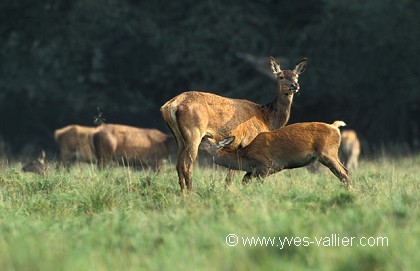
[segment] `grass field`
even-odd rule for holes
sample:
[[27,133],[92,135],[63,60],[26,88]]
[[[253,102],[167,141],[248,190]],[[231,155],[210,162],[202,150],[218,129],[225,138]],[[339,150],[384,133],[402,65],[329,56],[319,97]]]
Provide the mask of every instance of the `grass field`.
[[[269,177],[263,184],[255,181],[245,188],[240,183],[241,173],[236,175],[230,191],[225,191],[223,180],[227,171],[220,169],[196,169],[194,176],[194,191],[187,195],[180,195],[174,166],[168,165],[159,173],[137,171],[122,167],[99,170],[90,165],[80,165],[67,169],[52,169],[44,176],[20,173],[20,164],[0,163],[0,270],[260,270],[418,270],[420,263],[420,156],[405,158],[381,158],[374,161],[364,161],[352,176],[354,190],[348,193],[330,172],[310,173],[303,169],[285,171]],[[252,237],[261,239],[256,245],[249,245]]]

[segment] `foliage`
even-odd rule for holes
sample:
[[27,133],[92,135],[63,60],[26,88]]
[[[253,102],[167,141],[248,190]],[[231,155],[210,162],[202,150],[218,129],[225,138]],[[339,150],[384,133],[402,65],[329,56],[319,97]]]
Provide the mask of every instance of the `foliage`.
[[318,23],[307,26],[297,46],[299,53],[307,53],[311,63],[311,68],[305,78],[310,88],[301,100],[302,106],[301,118],[306,118],[307,110],[316,112],[312,117],[333,120],[339,118],[344,120],[374,142],[391,141],[414,143],[419,136],[419,123],[416,117],[419,113],[419,73],[416,67],[420,56],[417,46],[419,42],[420,21],[418,14],[420,7],[418,2],[409,0],[403,1],[328,1]]
[[329,121],[342,118],[371,142],[406,142],[411,144],[418,135],[418,70],[415,65],[420,56],[416,46],[419,38],[419,4],[414,0],[394,1],[346,1],[314,0],[299,2],[266,0],[262,1],[169,1],[91,0],[59,1],[49,0],[3,1],[0,6],[0,134],[16,153],[26,144],[52,149],[52,134],[54,129],[73,123],[91,125],[98,106],[110,122],[165,129],[158,108],[169,99],[182,91],[194,89],[212,92],[231,97],[244,98],[263,103],[270,101],[274,93],[275,83],[255,71],[254,67],[238,57],[239,52],[260,56],[276,55],[286,59],[285,67],[290,68],[301,56],[309,57],[309,68],[301,78],[302,92],[295,100],[291,121]]

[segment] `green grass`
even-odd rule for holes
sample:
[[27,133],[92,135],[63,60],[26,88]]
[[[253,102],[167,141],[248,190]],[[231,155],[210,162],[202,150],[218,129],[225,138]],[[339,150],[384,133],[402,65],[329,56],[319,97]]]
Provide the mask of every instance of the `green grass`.
[[[416,270],[420,264],[418,253],[420,249],[420,181],[420,156],[396,159],[385,158],[361,162],[359,170],[352,175],[354,191],[348,193],[330,172],[310,173],[303,169],[285,171],[271,176],[262,184],[256,181],[244,188],[240,183],[241,173],[236,175],[229,192],[224,189],[225,170],[197,168],[194,174],[194,191],[187,195],[180,195],[176,172],[169,164],[159,174],[120,168],[105,169],[101,171],[90,165],[76,166],[70,169],[52,169],[44,176],[20,173],[19,164],[2,163],[0,170],[0,270],[242,270],[267,270],[271,269],[302,270]],[[327,247],[303,243],[280,248],[277,241],[274,246],[243,246],[241,237],[308,237],[310,242],[333,234],[355,238],[380,236],[388,238],[388,246],[363,247],[359,245]],[[241,239],[235,247],[229,247],[224,240],[232,232]]]

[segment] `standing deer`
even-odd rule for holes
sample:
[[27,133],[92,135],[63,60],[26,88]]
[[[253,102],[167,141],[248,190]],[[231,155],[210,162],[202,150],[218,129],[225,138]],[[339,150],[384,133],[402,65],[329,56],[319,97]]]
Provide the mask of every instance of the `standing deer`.
[[92,139],[93,134],[103,128],[102,126],[94,127],[89,127],[77,125],[69,125],[55,131],[54,136],[55,141],[59,144],[61,160],[65,165],[74,160],[88,162],[95,162],[96,160]]
[[103,165],[112,161],[122,162],[136,166],[140,166],[144,168],[150,168],[154,170],[159,170],[162,164],[163,160],[169,157],[175,145],[172,136],[166,134],[156,129],[139,128],[125,125],[109,124],[105,124],[102,129],[93,135],[93,141],[94,147],[99,164]]
[[[181,192],[183,192],[186,184],[188,190],[192,190],[192,181],[193,165],[196,159],[199,145],[203,137],[209,137],[216,141],[220,141],[229,136],[235,136],[234,140],[228,147],[232,149],[237,149],[247,145],[261,132],[274,130],[285,125],[289,119],[291,106],[294,94],[298,92],[300,87],[298,83],[299,75],[303,73],[307,64],[307,59],[301,59],[293,70],[282,70],[274,58],[270,58],[272,72],[276,75],[278,84],[277,91],[274,100],[266,105],[262,105],[246,100],[228,98],[209,93],[193,91],[185,92],[173,98],[161,107],[161,112],[165,121],[174,135],[178,146],[178,159],[176,167],[178,175]],[[230,182],[230,178],[227,178],[227,186]],[[229,175],[233,175],[231,170]]]
[[358,161],[360,153],[360,142],[357,136],[357,133],[353,130],[343,130],[341,134],[342,140],[339,152],[340,153],[340,157],[346,167],[349,171],[353,171],[357,168],[358,164]]
[[341,121],[337,121],[331,124],[317,122],[299,123],[288,125],[271,132],[263,132],[257,135],[253,141],[245,147],[238,150],[225,148],[234,141],[234,137],[229,137],[219,142],[215,142],[213,139],[205,138],[198,148],[205,151],[214,157],[215,163],[220,165],[238,170],[242,170],[247,172],[242,181],[243,184],[247,184],[253,177],[258,177],[263,178],[268,175],[278,172],[284,169],[289,169],[303,167],[317,160],[330,169],[336,177],[340,179],[345,185],[348,190],[351,189],[351,185],[347,170],[340,161],[338,157],[338,151],[341,139],[339,127],[346,125]]

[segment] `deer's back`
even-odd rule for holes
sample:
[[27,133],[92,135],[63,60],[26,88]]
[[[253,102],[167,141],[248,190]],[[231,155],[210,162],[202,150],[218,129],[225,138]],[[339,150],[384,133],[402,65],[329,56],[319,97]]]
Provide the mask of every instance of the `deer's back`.
[[77,125],[70,125],[63,128],[56,130],[55,134],[55,138],[59,145],[61,151],[65,156],[69,156],[74,155],[79,158],[83,160],[92,160],[94,157],[92,146],[92,135],[100,129],[96,127],[89,127]]
[[306,123],[299,123],[288,125],[271,132],[265,132],[258,134],[256,138],[242,151],[245,155],[253,156],[257,153],[266,152],[264,155],[272,157],[279,156],[283,156],[287,157],[303,155],[308,153],[312,153],[330,146],[335,146],[338,148],[340,141],[340,134],[338,129],[326,123],[312,122]]
[[236,139],[229,147],[236,148],[240,145],[245,146],[260,132],[269,130],[267,117],[265,116],[266,112],[264,107],[253,102],[245,100],[228,98],[213,94],[204,92],[191,91],[185,92],[177,96],[164,105],[165,106],[176,108],[177,117],[182,119],[189,120],[178,125],[201,127],[205,130],[205,134],[218,141],[222,140],[229,136],[235,135]]
[[156,129],[149,129],[133,127],[124,125],[108,124],[101,132],[104,136],[108,137],[109,144],[116,145],[112,147],[116,155],[137,156],[146,156],[162,152],[163,153],[167,153],[166,146],[167,135]]

